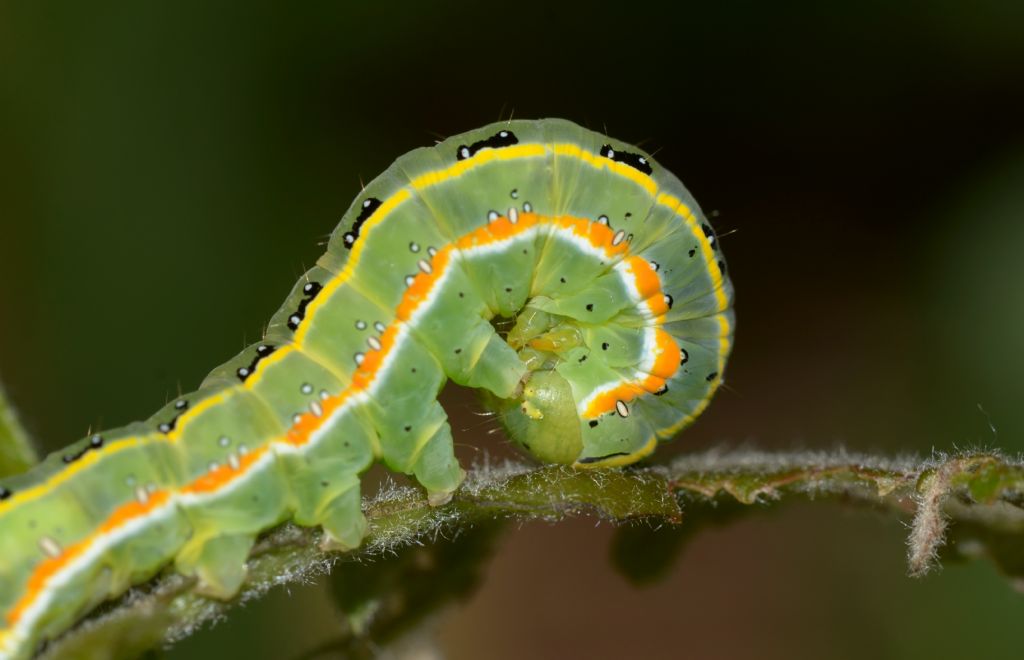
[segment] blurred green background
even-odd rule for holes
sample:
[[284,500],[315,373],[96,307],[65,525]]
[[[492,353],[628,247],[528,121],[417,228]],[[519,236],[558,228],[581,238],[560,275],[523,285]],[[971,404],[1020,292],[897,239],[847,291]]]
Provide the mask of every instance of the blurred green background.
[[[722,235],[737,291],[738,335],[725,389],[699,423],[657,457],[713,446],[847,448],[891,454],[999,446],[1014,453],[1024,448],[1024,347],[1024,4],[1018,2],[700,3],[502,3],[38,2],[3,0],[0,14],[0,372],[30,428],[51,451],[93,429],[140,419],[255,338],[364,182],[408,149],[500,118],[562,116],[648,148],[689,186]],[[855,658],[1018,657],[1024,647],[1024,600],[986,563],[952,567],[921,581],[905,578],[901,525],[870,514],[808,504],[700,534],[666,582],[637,591],[609,568],[606,527],[587,522],[517,528],[505,539],[480,592],[438,624],[449,657]],[[322,585],[277,593],[170,651],[169,658],[294,657],[337,634],[337,615]],[[507,451],[460,396],[448,396],[465,459]]]

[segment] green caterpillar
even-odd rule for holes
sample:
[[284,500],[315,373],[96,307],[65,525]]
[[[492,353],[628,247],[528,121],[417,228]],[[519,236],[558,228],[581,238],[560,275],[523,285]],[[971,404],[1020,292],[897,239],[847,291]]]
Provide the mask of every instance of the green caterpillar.
[[148,420],[82,440],[25,473],[0,482],[0,658],[25,658],[96,605],[172,563],[212,597],[231,598],[245,578],[245,560],[257,534],[285,520],[323,527],[328,544],[341,549],[359,546],[367,527],[360,506],[360,474],[376,460],[417,479],[434,505],[446,502],[463,479],[438,393],[447,379],[485,391],[516,442],[541,460],[589,468],[622,465],[641,459],[700,415],[721,380],[733,333],[732,290],[715,235],[681,182],[639,150],[560,119],[493,124],[403,156],[363,190],[332,235],[327,252],[296,286],[260,341],[212,372],[195,392],[178,398]]

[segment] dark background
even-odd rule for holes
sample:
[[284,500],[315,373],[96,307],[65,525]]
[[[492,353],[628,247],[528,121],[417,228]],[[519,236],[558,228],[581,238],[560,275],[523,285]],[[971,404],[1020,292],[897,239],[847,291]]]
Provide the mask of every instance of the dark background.
[[[0,3],[0,373],[31,429],[50,451],[94,429],[142,418],[256,337],[359,189],[400,154],[444,136],[508,117],[561,116],[647,148],[686,183],[720,231],[737,292],[738,335],[726,387],[699,423],[656,457],[722,444],[772,448],[846,448],[894,454],[999,446],[1015,454],[1024,447],[1020,380],[1024,371],[1024,3],[991,0],[971,2],[758,3],[531,3],[236,3]],[[507,537],[481,592],[440,624],[444,646],[453,658],[587,655],[708,658],[1017,656],[1023,641],[1024,602],[988,563],[952,567],[921,581],[905,578],[901,525],[873,514],[807,504],[702,534],[686,551],[670,578],[655,587],[636,591],[610,569],[606,556],[610,529],[591,522],[520,528]],[[176,648],[170,657],[290,657],[334,635],[337,616],[323,590],[315,586],[281,593]],[[448,396],[462,445],[505,451],[461,396]]]

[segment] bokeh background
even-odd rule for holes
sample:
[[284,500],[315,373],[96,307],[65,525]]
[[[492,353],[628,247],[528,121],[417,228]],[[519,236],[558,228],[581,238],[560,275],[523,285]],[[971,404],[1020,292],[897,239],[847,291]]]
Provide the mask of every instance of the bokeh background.
[[[1024,120],[1024,4],[1010,0],[964,2],[628,3],[374,3],[38,2],[4,0],[0,12],[0,372],[31,430],[50,451],[93,429],[140,419],[255,338],[364,182],[405,151],[442,137],[506,117],[562,116],[648,148],[689,186],[721,233],[737,291],[738,335],[725,389],[698,424],[656,458],[716,445],[850,449],[896,454],[998,446],[1015,453],[1024,448]],[[903,527],[893,519],[835,507],[804,504],[699,534],[666,580],[645,590],[632,587],[607,563],[609,528],[590,521],[518,527],[504,539],[480,590],[438,623],[449,657],[853,658],[1020,657],[1024,601],[988,563],[951,566],[921,581],[904,577]],[[294,657],[337,634],[338,617],[322,585],[284,590],[171,650],[168,658]],[[507,451],[462,395],[447,394],[466,460]]]

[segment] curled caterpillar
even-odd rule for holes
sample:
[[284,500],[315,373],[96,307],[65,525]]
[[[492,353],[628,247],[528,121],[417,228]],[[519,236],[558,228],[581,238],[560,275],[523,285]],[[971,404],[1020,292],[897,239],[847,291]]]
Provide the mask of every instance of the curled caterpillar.
[[0,658],[25,658],[97,604],[146,579],[171,562],[212,597],[231,598],[245,578],[245,561],[257,534],[285,520],[323,528],[326,542],[340,549],[358,547],[367,529],[360,507],[360,474],[376,460],[416,478],[434,504],[446,503],[465,476],[453,453],[451,430],[436,396],[447,379],[484,391],[515,442],[541,460],[588,468],[624,465],[641,459],[700,415],[720,383],[733,334],[732,289],[715,234],[682,183],[640,150],[560,119],[501,122],[404,155],[363,190],[332,235],[327,252],[299,282],[270,323],[265,338],[209,374],[197,391],[176,399],[148,420],[83,439],[24,474],[0,481]]

